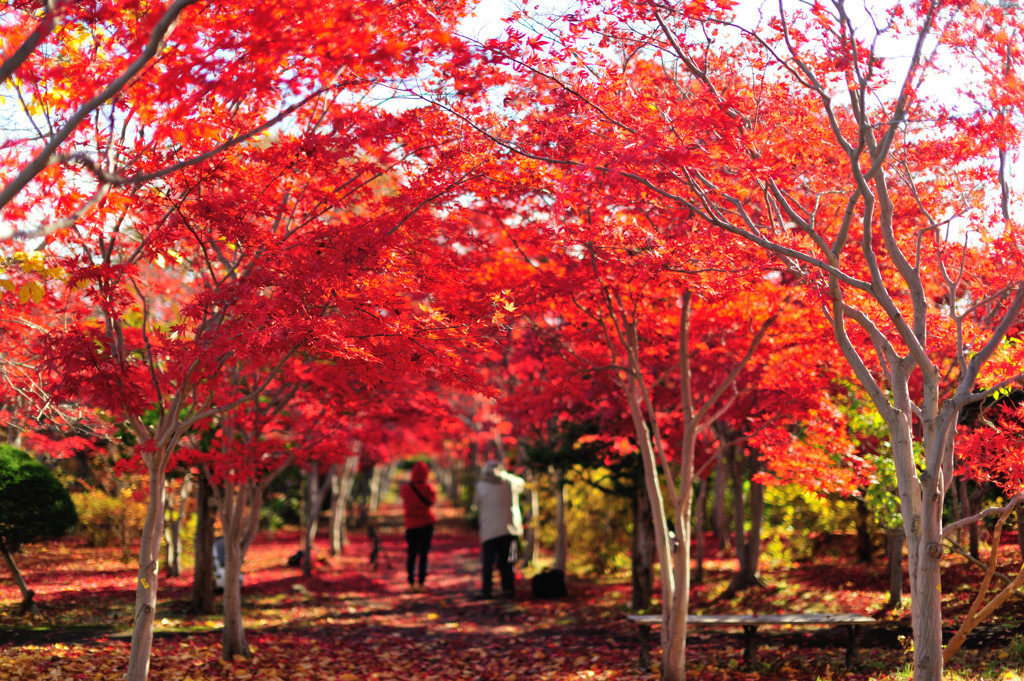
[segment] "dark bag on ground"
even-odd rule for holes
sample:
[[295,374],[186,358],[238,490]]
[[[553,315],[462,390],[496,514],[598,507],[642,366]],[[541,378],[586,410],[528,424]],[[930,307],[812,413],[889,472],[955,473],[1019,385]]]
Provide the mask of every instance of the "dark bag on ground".
[[567,596],[567,592],[565,580],[565,574],[562,570],[552,569],[545,569],[533,577],[531,581],[533,597],[541,599],[552,599],[563,598]]

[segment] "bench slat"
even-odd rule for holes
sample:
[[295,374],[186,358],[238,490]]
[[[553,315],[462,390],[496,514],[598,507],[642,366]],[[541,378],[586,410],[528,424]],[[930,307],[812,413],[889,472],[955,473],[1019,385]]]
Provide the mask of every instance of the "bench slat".
[[[790,624],[797,625],[816,625],[845,624],[868,625],[876,623],[875,619],[869,616],[855,613],[792,613],[790,614],[765,614],[761,615],[739,614],[723,614],[689,615],[687,619],[688,624],[705,625],[731,625],[735,626],[782,625]],[[627,615],[627,619],[637,624],[646,625],[660,624],[663,616],[656,614],[650,615]]]
[[[876,624],[876,620],[872,617],[857,613],[792,613],[790,614],[722,614],[690,615],[686,618],[688,625],[729,626],[742,626],[744,630],[744,663],[748,665],[752,663],[756,655],[755,635],[758,626],[766,625],[795,626],[833,625],[846,625],[849,630],[849,642],[847,646],[846,663],[847,669],[856,665],[858,654],[858,634],[860,626]],[[661,614],[638,615],[630,614],[625,617],[640,628],[640,667],[649,670],[649,657],[647,637],[652,626],[661,624],[663,619]]]

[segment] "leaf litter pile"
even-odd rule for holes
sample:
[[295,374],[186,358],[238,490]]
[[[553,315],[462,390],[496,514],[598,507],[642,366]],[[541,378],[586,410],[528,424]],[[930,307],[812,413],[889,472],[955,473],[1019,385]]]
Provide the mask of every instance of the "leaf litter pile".
[[[336,681],[529,679],[546,680],[657,678],[658,635],[652,634],[653,671],[639,669],[637,631],[624,620],[631,599],[628,575],[602,580],[569,579],[570,598],[548,602],[531,598],[528,580],[520,575],[515,599],[479,600],[478,548],[473,530],[447,523],[435,534],[426,591],[410,592],[404,580],[404,541],[398,527],[385,533],[377,567],[369,565],[370,545],[364,533],[352,531],[344,556],[328,557],[326,540],[316,545],[320,557],[310,579],[285,563],[298,545],[297,531],[262,533],[245,562],[244,613],[252,659],[220,660],[220,615],[189,615],[190,569],[178,578],[163,578],[150,677],[155,681]],[[735,567],[729,560],[709,561],[706,582],[693,588],[693,612],[855,611],[878,616],[881,625],[863,634],[861,666],[851,671],[843,668],[845,630],[760,630],[757,663],[742,666],[742,638],[738,631],[691,629],[687,651],[689,680],[905,679],[910,658],[906,608],[883,615],[884,561],[860,567],[840,552],[813,563],[765,565],[767,588],[750,590],[730,601],[715,601]],[[43,615],[19,617],[20,594],[8,578],[0,582],[0,679],[15,681],[50,679],[104,681],[122,678],[127,665],[135,571],[117,549],[91,548],[73,537],[59,542],[29,546],[19,562]],[[1019,595],[996,619],[973,644],[960,652],[948,668],[952,679],[1021,679],[1024,656]],[[972,592],[950,588],[947,629],[955,626],[956,611],[968,608]],[[965,563],[949,570],[954,580],[977,584],[981,571]]]

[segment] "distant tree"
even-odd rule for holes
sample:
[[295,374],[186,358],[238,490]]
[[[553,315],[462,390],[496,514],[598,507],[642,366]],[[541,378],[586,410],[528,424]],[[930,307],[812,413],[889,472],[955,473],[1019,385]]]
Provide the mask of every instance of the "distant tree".
[[48,468],[25,452],[9,445],[0,445],[0,549],[23,595],[22,612],[30,611],[38,615],[38,608],[32,601],[34,593],[28,588],[12,556],[25,543],[60,537],[78,522],[77,514],[69,493]]

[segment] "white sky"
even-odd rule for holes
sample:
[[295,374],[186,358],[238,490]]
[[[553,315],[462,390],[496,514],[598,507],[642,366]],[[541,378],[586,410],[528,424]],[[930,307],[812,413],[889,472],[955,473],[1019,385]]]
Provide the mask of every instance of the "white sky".
[[480,0],[473,11],[473,16],[462,22],[462,29],[467,36],[480,39],[497,38],[504,30],[505,24],[501,21],[502,17],[508,16],[514,9],[510,0]]

